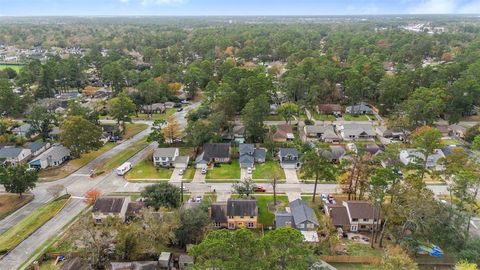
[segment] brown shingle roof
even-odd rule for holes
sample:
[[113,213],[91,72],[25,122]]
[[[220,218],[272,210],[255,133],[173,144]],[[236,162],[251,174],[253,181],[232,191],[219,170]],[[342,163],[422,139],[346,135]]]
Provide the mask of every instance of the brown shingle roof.
[[126,214],[127,217],[133,217],[139,213],[142,208],[143,210],[144,204],[145,203],[138,201],[133,201],[135,202],[130,202],[127,207]]
[[99,197],[95,202],[93,206],[92,212],[111,213],[120,213],[120,212],[122,208],[125,198],[115,197]]
[[227,202],[227,216],[257,216],[258,214],[258,210],[256,200],[252,199],[229,199]]
[[360,219],[372,219],[373,217],[373,207],[370,202],[364,201],[346,201],[347,206],[351,217],[353,219],[355,218]]
[[346,207],[342,205],[328,205],[330,216],[332,220],[333,225],[336,226],[341,226],[350,225],[350,224]]
[[276,133],[273,135],[274,139],[286,139],[288,133],[293,133],[293,130],[291,126],[286,124],[281,124],[277,126],[277,128]]

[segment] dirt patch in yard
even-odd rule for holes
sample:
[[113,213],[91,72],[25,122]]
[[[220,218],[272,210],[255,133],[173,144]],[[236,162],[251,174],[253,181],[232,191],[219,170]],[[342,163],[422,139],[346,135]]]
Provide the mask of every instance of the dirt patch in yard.
[[0,220],[4,218],[23,206],[29,202],[33,199],[33,195],[31,194],[25,194],[21,197],[17,194],[4,193],[0,193]]

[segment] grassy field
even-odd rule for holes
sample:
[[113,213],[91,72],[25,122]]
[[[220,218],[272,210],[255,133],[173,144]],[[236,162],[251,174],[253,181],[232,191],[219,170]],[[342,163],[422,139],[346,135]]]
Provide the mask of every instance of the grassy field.
[[29,202],[33,199],[33,195],[31,194],[25,194],[21,197],[17,194],[13,194],[3,193],[1,194],[0,195],[0,220],[4,218],[23,206]]
[[240,179],[240,165],[238,160],[233,160],[230,164],[226,163],[227,164],[219,164],[219,166],[214,168],[207,171],[206,179]]
[[[257,205],[259,209],[259,213],[258,220],[259,223],[263,224],[264,227],[273,226],[275,217],[274,213],[269,210],[269,204],[273,204],[273,195],[255,195],[257,196],[253,196],[257,199]],[[284,195],[277,195],[277,201],[281,201],[282,202],[279,206],[286,205],[288,202],[288,197]]]
[[[369,117],[368,117],[365,115],[359,115],[343,114],[343,119],[346,121],[369,121]],[[370,116],[370,117],[373,121],[374,117],[374,116]]]
[[126,177],[128,179],[170,179],[171,175],[172,175],[173,169],[165,168],[156,168],[153,164],[153,163],[150,159],[146,159],[141,162],[136,166],[131,169],[127,174]]
[[150,118],[149,115],[145,114],[138,114],[138,116],[134,116],[133,119],[138,120],[154,120],[152,121],[159,120],[167,120],[168,117],[176,112],[178,110],[175,108],[170,108],[166,109],[165,113],[161,114],[152,114]]
[[381,257],[385,254],[384,253],[382,249],[375,248],[373,250],[370,246],[370,244],[366,244],[356,243],[350,240],[345,240],[345,244],[347,245],[348,255],[353,256],[368,256]]
[[461,145],[463,144],[459,141],[454,139],[442,139],[441,142],[443,145]]
[[60,179],[65,177],[69,175],[104,153],[113,148],[117,144],[109,142],[102,146],[100,149],[84,154],[79,158],[68,161],[66,164],[60,167],[52,168],[40,171],[39,174],[40,181],[52,181]]
[[147,142],[146,137],[134,143],[128,148],[120,152],[111,158],[106,162],[97,166],[95,169],[96,173],[106,172],[110,171],[119,166],[140,151],[149,145],[150,144]]
[[334,116],[330,114],[320,114],[314,110],[311,110],[312,117],[316,120],[321,121],[334,121],[336,120],[335,116]]
[[285,174],[279,163],[275,161],[266,161],[265,163],[261,164],[256,164],[252,174],[252,179],[273,179],[273,176],[277,175],[281,179],[286,179]]
[[285,121],[283,117],[277,114],[275,115],[270,115],[272,114],[268,115],[265,119],[267,121]]
[[34,211],[14,226],[0,235],[0,254],[7,252],[15,247],[31,234],[53,217],[55,216],[57,212],[61,210],[68,200],[65,196],[46,204],[39,208]]
[[125,134],[123,135],[123,139],[128,139],[134,136],[147,128],[148,128],[148,126],[147,124],[139,123],[127,123],[125,129]]
[[0,64],[0,70],[3,70],[7,68],[10,68],[14,70],[18,73],[19,73],[23,66],[24,65],[14,64]]

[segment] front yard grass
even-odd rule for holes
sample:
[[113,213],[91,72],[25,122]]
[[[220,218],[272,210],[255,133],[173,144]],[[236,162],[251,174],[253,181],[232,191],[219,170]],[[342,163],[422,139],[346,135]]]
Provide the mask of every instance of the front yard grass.
[[334,115],[328,114],[320,114],[316,111],[314,110],[310,110],[311,113],[313,118],[316,120],[321,121],[335,121],[336,119]]
[[31,194],[24,194],[21,197],[17,194],[2,193],[1,195],[0,193],[0,220],[6,217],[32,200],[34,196]]
[[[258,212],[258,222],[262,224],[263,224],[264,227],[274,226],[275,213],[270,209],[269,205],[273,207],[273,195],[254,195],[255,199],[256,197],[259,214]],[[279,207],[284,207],[287,203],[288,205],[288,197],[284,195],[277,195],[277,201],[281,202],[276,206]]]
[[256,164],[254,169],[252,173],[252,179],[271,179],[275,176],[279,177],[279,179],[285,179],[286,177],[284,171],[280,166],[279,162],[270,160],[262,164]]
[[0,235],[0,254],[3,254],[14,248],[30,235],[34,232],[49,220],[55,216],[64,206],[67,202],[69,198],[64,196],[50,202],[35,210],[29,215],[23,219],[17,224],[9,229],[7,231]]
[[128,148],[122,151],[111,158],[106,162],[97,166],[94,171],[98,174],[110,171],[124,163],[126,161],[140,151],[149,145],[148,141],[147,143],[147,139],[146,137],[134,143]]
[[65,177],[69,175],[82,167],[102,154],[113,148],[117,144],[110,142],[108,142],[98,149],[99,150],[92,151],[88,153],[82,154],[80,158],[74,159],[69,161],[61,167],[51,168],[39,171],[39,181],[52,181],[60,179]]
[[211,169],[207,170],[206,179],[240,179],[240,165],[238,160],[234,160],[229,163],[219,164]]
[[127,139],[129,139],[147,128],[148,128],[148,126],[147,124],[139,123],[126,123],[125,129],[125,133],[124,133],[122,138],[126,140]]
[[126,176],[127,179],[170,179],[171,175],[172,175],[173,169],[169,168],[158,168],[154,166],[152,161],[149,159],[145,159],[138,164],[129,171]]
[[461,145],[463,144],[459,141],[455,139],[441,139],[441,143],[444,145]]
[[[371,119],[374,119],[374,116],[370,116],[360,114],[360,115],[343,114],[343,119],[346,121],[368,121]],[[368,118],[370,117],[370,119]]]
[[133,119],[136,120],[154,120],[152,121],[161,120],[167,120],[168,117],[176,112],[177,109],[175,108],[169,108],[167,109],[166,109],[165,113],[159,114],[152,114],[151,117],[149,115],[145,114],[138,114],[138,116],[134,116]]
[[187,168],[184,172],[184,174],[182,178],[182,179],[187,180],[193,180],[195,173],[196,169],[192,167],[189,167],[191,168]]

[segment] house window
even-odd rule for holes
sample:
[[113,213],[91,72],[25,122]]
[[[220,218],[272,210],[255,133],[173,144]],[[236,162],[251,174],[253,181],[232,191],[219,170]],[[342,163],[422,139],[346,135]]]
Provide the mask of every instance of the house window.
[[312,223],[308,223],[307,226],[308,229],[314,229],[314,224]]
[[243,217],[245,216],[240,216],[241,219],[245,218]]
[[96,218],[95,221],[97,224],[101,223],[102,220],[100,218]]
[[254,223],[250,222],[247,224],[248,228],[254,228]]
[[358,225],[351,225],[351,226],[350,230],[354,232],[358,230]]
[[235,229],[235,224],[233,223],[228,223],[228,228],[231,229]]
[[368,221],[370,219],[363,219],[363,221]]
[[255,216],[250,216],[251,219],[255,218],[253,217]]
[[213,225],[216,229],[217,228],[221,227],[221,223],[218,222],[214,222]]
[[229,216],[229,219],[233,219],[235,217],[233,216]]
[[365,225],[361,225],[360,227],[361,229],[365,229],[367,227]]
[[291,227],[291,222],[290,221],[286,221],[285,224],[286,227]]
[[354,222],[358,222],[358,219],[357,218],[353,218],[352,221]]
[[304,228],[304,224],[299,224],[298,227],[300,229]]

